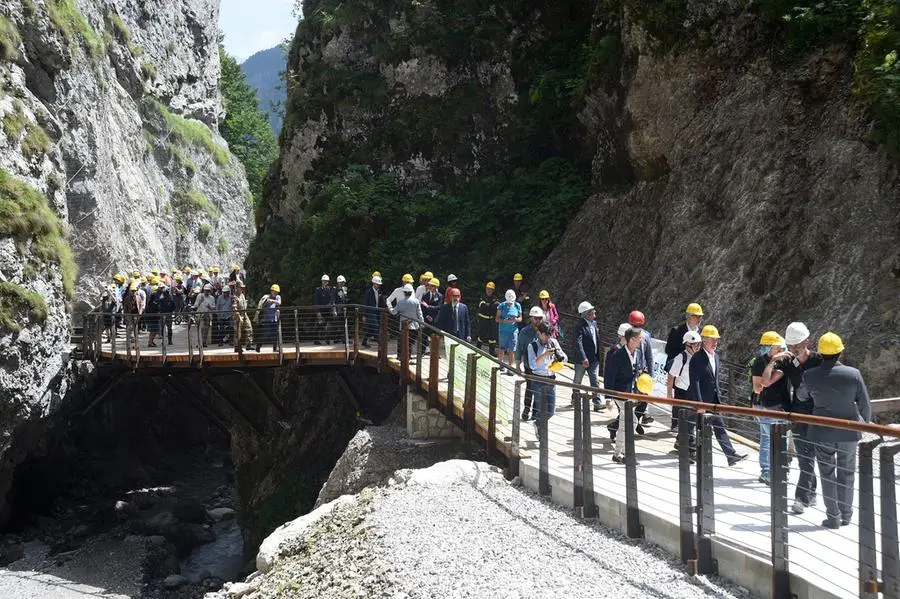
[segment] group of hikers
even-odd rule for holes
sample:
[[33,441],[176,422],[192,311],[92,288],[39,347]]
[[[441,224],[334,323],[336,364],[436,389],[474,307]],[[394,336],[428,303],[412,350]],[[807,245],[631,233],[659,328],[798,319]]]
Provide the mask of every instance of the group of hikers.
[[147,348],[157,347],[157,337],[161,344],[173,344],[173,325],[194,318],[198,328],[198,344],[202,346],[234,344],[235,353],[253,349],[253,326],[251,316],[256,316],[259,327],[255,351],[260,352],[263,343],[272,343],[277,351],[277,331],[278,310],[281,304],[280,287],[275,283],[256,305],[257,311],[248,312],[248,301],[245,293],[246,287],[240,266],[235,264],[226,276],[217,266],[210,266],[207,272],[203,268],[187,266],[182,269],[153,268],[145,275],[138,270],[113,274],[111,283],[102,289],[99,309],[102,319],[102,328],[108,342],[112,342],[119,327],[125,328],[125,350],[128,357],[134,352],[139,353],[140,333],[146,331],[148,335]]
[[[416,287],[412,274],[404,274],[391,293],[386,293],[380,272],[375,271],[363,295],[362,346],[379,337],[383,310],[406,322],[413,333],[425,323],[488,351],[504,364],[503,375],[528,374],[521,419],[534,422],[537,431],[542,411],[550,419],[556,411],[556,378],[570,358],[560,344],[559,312],[547,290],[540,290],[534,303],[520,272],[501,296],[494,281],[488,281],[471,318],[455,275],[447,275],[445,291],[432,272],[423,272]],[[779,421],[779,413],[812,414],[865,422],[872,417],[868,394],[860,372],[838,361],[844,349],[841,339],[831,331],[820,336],[814,352],[809,329],[801,322],[791,322],[783,335],[769,330],[761,335],[758,352],[747,366],[752,385],[751,404],[773,414],[759,420],[759,483],[771,483],[770,437],[772,425]],[[124,315],[127,343],[136,343],[140,326],[149,329],[148,347],[154,347],[156,336],[166,334],[172,343],[172,318],[187,311],[198,313],[202,344],[233,342],[235,352],[252,349],[253,335],[241,269],[235,264],[227,277],[217,269],[151,270],[149,275],[118,273],[103,294],[101,309],[107,334],[113,336],[118,314]],[[652,394],[655,359],[644,313],[634,309],[617,329],[617,338],[610,348],[603,347],[593,304],[585,300],[578,305],[579,321],[570,335],[574,384],[580,385],[586,376],[591,387],[600,388],[600,363],[604,362],[602,388],[611,392]],[[849,523],[852,515],[854,471],[858,432],[796,423],[790,428],[800,473],[791,510],[798,515],[816,503],[817,465],[827,517],[823,525],[833,529]],[[716,326],[702,323],[705,314],[699,303],[687,305],[684,321],[670,328],[665,345],[666,396],[718,405],[722,399],[722,363],[717,349],[721,337]],[[313,295],[315,309],[314,344],[348,343],[343,322],[350,299],[346,279],[338,275],[335,288],[326,273]],[[255,350],[268,342],[278,351],[277,325],[282,301],[279,285],[273,284],[257,304],[260,329]],[[625,463],[625,434],[625,401],[596,392],[592,398],[593,411],[604,412],[616,407],[619,414],[606,425],[614,446],[613,462]],[[748,457],[734,449],[721,416],[706,415],[729,466]],[[653,420],[645,400],[634,405],[635,432],[640,435]],[[696,443],[693,418],[689,426],[689,451],[693,462]],[[684,409],[672,409],[671,428],[676,429]],[[406,350],[412,356],[414,333]],[[576,390],[573,404],[581,397]],[[429,351],[426,335],[424,350]]]

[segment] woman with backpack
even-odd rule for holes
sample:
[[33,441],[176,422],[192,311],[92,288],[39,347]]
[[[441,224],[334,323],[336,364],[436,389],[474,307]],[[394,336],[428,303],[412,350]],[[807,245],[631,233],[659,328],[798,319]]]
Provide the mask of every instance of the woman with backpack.
[[[700,349],[702,340],[700,334],[695,331],[689,330],[682,336],[683,350],[675,356],[668,370],[667,383],[667,397],[671,399],[680,399],[689,400],[688,390],[690,385],[688,364],[692,356]],[[672,405],[672,430],[677,430],[679,417],[682,408]],[[677,450],[678,444],[676,440],[675,446]]]

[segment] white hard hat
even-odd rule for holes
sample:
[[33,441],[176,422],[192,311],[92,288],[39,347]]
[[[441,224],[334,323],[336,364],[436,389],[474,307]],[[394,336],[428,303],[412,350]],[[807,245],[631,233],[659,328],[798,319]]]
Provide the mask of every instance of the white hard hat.
[[373,277],[371,282],[374,284],[382,284],[382,279],[380,276],[376,276],[374,277]]
[[211,284],[207,284],[203,286],[203,291],[212,291],[212,287]]
[[507,290],[505,293],[505,298],[507,302],[511,302],[515,301],[516,297],[516,295],[515,291],[511,290]]
[[582,301],[578,306],[577,310],[579,314],[583,314],[589,311],[594,309],[594,307],[590,302],[586,301]]
[[321,278],[321,281],[329,282],[330,280],[330,279],[329,275],[325,274],[323,274]]
[[700,334],[698,332],[689,330],[684,334],[683,339],[683,344],[692,343],[698,343],[702,341]]
[[809,329],[801,322],[792,322],[787,327],[784,338],[785,344],[792,345],[798,344],[809,338],[810,334]]
[[625,336],[626,333],[631,327],[630,323],[626,322],[619,325],[617,333],[619,337]]
[[402,290],[404,292],[409,293],[413,293],[414,291],[412,284],[407,283],[403,285]]
[[539,307],[535,306],[530,309],[529,316],[532,317],[538,317],[542,318],[544,317],[544,313],[542,309]]
[[458,280],[457,279],[456,275],[452,274],[449,274],[447,278],[448,283],[449,282],[453,282]]
[[339,283],[344,283],[346,282],[346,278],[342,275],[338,275],[337,279],[335,280]]

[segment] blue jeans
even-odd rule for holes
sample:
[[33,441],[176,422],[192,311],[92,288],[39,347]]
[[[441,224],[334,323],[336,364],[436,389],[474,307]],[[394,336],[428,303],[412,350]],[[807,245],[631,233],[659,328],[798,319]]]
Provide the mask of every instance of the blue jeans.
[[[785,421],[775,418],[766,418],[758,418],[760,427],[759,440],[759,459],[761,476],[767,479],[770,478],[771,470],[771,457],[770,453],[771,445],[771,430],[772,424]],[[779,408],[771,408],[763,406],[758,406],[762,409],[777,412],[784,412]]]
[[[588,376],[589,382],[591,387],[599,387],[599,361],[594,362],[590,362],[586,370],[581,362],[576,362],[574,366],[574,371],[573,384],[580,385],[586,373]],[[599,393],[595,393],[593,397],[593,402],[598,405],[601,401]],[[573,398],[579,392],[573,391]]]
[[548,421],[555,413],[556,395],[555,386],[551,383],[533,382],[533,390],[534,394],[532,407],[535,423],[539,425],[540,417],[540,403],[543,395],[546,394],[547,404],[547,411]]

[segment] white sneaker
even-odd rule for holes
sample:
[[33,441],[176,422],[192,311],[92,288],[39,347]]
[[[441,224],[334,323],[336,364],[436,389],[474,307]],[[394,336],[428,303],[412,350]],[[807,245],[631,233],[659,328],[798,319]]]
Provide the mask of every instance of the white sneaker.
[[803,514],[805,510],[806,506],[801,500],[795,499],[791,509],[794,514]]

